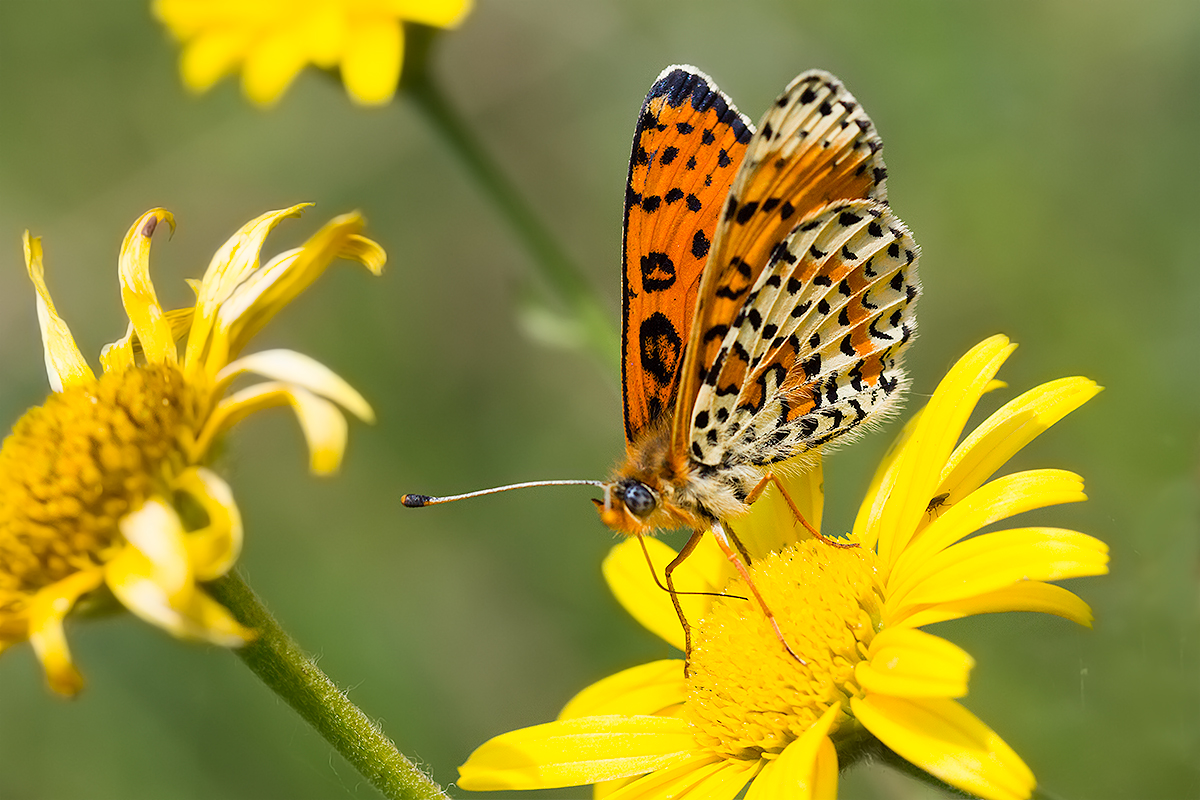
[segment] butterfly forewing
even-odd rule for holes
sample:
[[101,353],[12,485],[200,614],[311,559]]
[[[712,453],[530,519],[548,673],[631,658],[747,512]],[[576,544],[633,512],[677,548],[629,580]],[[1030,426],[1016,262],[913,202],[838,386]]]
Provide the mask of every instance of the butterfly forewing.
[[794,80],[764,117],[759,131],[752,137],[737,175],[723,203],[710,254],[710,262],[702,280],[694,324],[687,345],[673,427],[673,447],[690,448],[693,407],[701,383],[709,374],[724,340],[773,253],[797,226],[830,202],[865,198],[886,204],[886,172],[880,152],[882,145],[868,116],[836,78],[822,71],[808,71]]
[[847,434],[888,407],[904,381],[897,357],[915,330],[912,305],[919,293],[916,271],[918,248],[906,229],[886,205],[870,200],[838,201],[811,215],[776,248],[718,346],[715,361],[698,390],[690,434],[690,456],[699,463],[714,466],[748,463],[763,466],[798,456]]
[[705,75],[690,67],[670,67],[659,76],[644,101],[634,137],[625,202],[623,265],[623,390],[626,439],[632,441],[671,408],[701,282],[721,209],[753,131],[749,122]]

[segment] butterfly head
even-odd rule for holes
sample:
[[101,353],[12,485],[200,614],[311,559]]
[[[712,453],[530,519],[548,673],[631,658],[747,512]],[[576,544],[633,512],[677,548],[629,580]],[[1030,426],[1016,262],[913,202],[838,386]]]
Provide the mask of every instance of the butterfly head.
[[628,534],[640,534],[659,526],[651,521],[656,512],[660,510],[661,500],[659,493],[643,482],[634,478],[620,478],[604,484],[604,500],[592,500],[597,506],[603,523],[616,531]]

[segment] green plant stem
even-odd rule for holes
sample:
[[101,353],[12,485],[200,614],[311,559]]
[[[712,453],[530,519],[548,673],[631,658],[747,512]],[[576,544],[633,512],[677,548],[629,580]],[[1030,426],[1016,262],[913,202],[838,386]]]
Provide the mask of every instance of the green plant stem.
[[408,760],[369,718],[318,668],[316,664],[282,628],[239,574],[232,572],[207,586],[212,595],[230,610],[241,623],[257,631],[258,639],[234,652],[264,683],[283,699],[385,796],[394,800],[443,800],[447,793]]
[[609,313],[565,250],[490,156],[458,112],[453,108],[431,74],[428,49],[434,35],[416,26],[408,26],[407,48],[402,87],[469,173],[483,193],[487,196],[531,254],[542,278],[562,300],[578,325],[585,343],[602,364],[616,374],[620,370],[620,338]]

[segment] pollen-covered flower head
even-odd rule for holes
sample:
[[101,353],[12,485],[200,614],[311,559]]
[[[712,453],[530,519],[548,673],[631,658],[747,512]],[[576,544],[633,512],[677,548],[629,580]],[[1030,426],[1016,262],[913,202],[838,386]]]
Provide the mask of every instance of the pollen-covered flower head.
[[180,66],[185,86],[197,92],[205,91],[223,77],[241,67],[243,91],[255,104],[268,105],[276,101],[296,76],[308,63],[327,70],[338,66],[351,99],[363,105],[381,105],[391,100],[399,81],[404,51],[404,21],[442,28],[456,27],[471,9],[472,0],[154,0],[154,13],[184,45]]
[[[1078,597],[1048,581],[1107,572],[1107,548],[1102,542],[1077,532],[1043,526],[979,531],[1023,511],[1085,499],[1080,477],[1060,470],[1034,470],[990,478],[1016,451],[1100,390],[1091,380],[1071,377],[1039,386],[1003,406],[959,443],[969,415],[1014,347],[998,335],[976,346],[953,367],[880,465],[848,539],[857,547],[835,547],[809,536],[773,487],[733,527],[749,559],[749,573],[796,658],[787,652],[771,624],[709,536],[674,573],[677,589],[725,596],[680,595],[692,629],[691,661],[663,660],[628,669],[588,687],[568,703],[557,721],[500,735],[482,745],[460,769],[459,787],[470,790],[547,788],[593,783],[604,800],[669,798],[703,800],[762,800],[836,797],[838,766],[879,742],[918,768],[972,795],[999,800],[1030,797],[1036,783],[1030,770],[1002,739],[956,700],[966,695],[973,659],[961,648],[920,628],[933,622],[998,611],[1043,611],[1090,626],[1090,610]],[[642,623],[682,650],[685,638],[670,600],[649,576],[638,541],[617,545],[603,566],[617,599]],[[807,519],[819,525],[822,499],[820,469],[784,482]],[[651,559],[659,573],[675,555],[665,544],[649,540]]]
[[[162,222],[175,226],[170,213],[156,208],[139,217],[124,239],[119,260],[120,293],[130,322],[124,337],[102,349],[103,374],[95,376],[52,301],[45,281],[41,241],[25,233],[25,261],[35,290],[47,371],[53,394],[18,420],[0,448],[0,650],[29,639],[54,690],[70,696],[82,687],[82,679],[72,663],[63,628],[64,619],[81,600],[108,592],[130,611],[180,637],[237,647],[254,636],[197,585],[224,575],[237,560],[242,541],[242,521],[228,485],[205,465],[215,442],[233,424],[259,409],[288,404],[295,410],[309,445],[314,473],[336,470],[345,447],[347,425],[336,403],[367,422],[372,410],[357,392],[317,361],[287,349],[240,355],[248,341],[265,323],[314,281],[335,258],[353,259],[378,275],[386,258],[380,246],[360,235],[363,220],[355,213],[332,220],[305,244],[260,265],[259,254],[266,236],[283,218],[299,215],[303,205],[266,214],[247,224],[216,253],[202,280],[190,282],[197,298],[193,307],[166,312],[159,303],[149,275],[150,240]],[[232,382],[250,372],[270,379],[231,391]]]

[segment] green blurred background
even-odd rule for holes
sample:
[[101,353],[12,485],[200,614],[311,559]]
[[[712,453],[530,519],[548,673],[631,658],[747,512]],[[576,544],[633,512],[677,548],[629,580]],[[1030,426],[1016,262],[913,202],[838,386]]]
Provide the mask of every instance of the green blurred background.
[[[923,246],[919,341],[910,353],[914,407],[956,357],[986,335],[1003,331],[1022,345],[1001,374],[1017,390],[1066,374],[1090,375],[1108,389],[1020,456],[1015,467],[1056,466],[1083,473],[1092,500],[1038,517],[1099,536],[1112,546],[1112,575],[1069,583],[1097,612],[1094,631],[1041,615],[1007,614],[938,627],[979,659],[966,703],[1026,758],[1045,788],[1063,798],[1200,797],[1200,606],[1197,513],[1200,166],[1200,7],[1194,0],[1030,2],[482,0],[462,28],[441,40],[434,67],[475,130],[585,271],[617,322],[621,206],[631,132],[643,94],[664,65],[685,61],[706,70],[754,120],[798,71],[821,66],[839,75],[872,115],[886,143],[890,201]],[[2,0],[0,23],[0,419],[7,425],[47,393],[33,298],[21,258],[21,230],[43,236],[51,291],[89,359],[125,330],[114,270],[121,237],[140,212],[161,204],[177,214],[177,234],[154,243],[154,274],[165,303],[181,305],[215,249],[249,218],[306,199],[318,206],[268,239],[268,255],[297,243],[332,215],[360,207],[391,259],[383,279],[341,265],[268,327],[255,346],[290,346],[330,365],[367,396],[380,417],[374,428],[355,423],[343,472],[331,481],[310,478],[295,421],[275,412],[239,427],[222,462],[248,527],[242,569],[286,625],[363,708],[444,785],[475,745],[504,730],[550,719],[578,688],[618,669],[668,655],[668,648],[627,618],[604,589],[598,563],[613,541],[580,489],[544,489],[413,513],[398,506],[402,491],[453,492],[531,478],[603,477],[622,449],[619,386],[584,353],[548,349],[524,335],[513,311],[531,287],[529,257],[422,117],[403,99],[379,111],[353,108],[338,82],[309,70],[270,112],[250,108],[232,80],[197,98],[180,89],[175,47],[142,3]],[[179,642],[125,615],[70,628],[71,642],[89,688],[73,703],[50,695],[28,645],[0,657],[0,798],[366,798],[374,791],[227,652]],[[829,527],[845,528],[894,425],[828,459]],[[869,765],[844,778],[845,797],[928,797],[930,790]],[[582,797],[582,788],[543,795]]]

